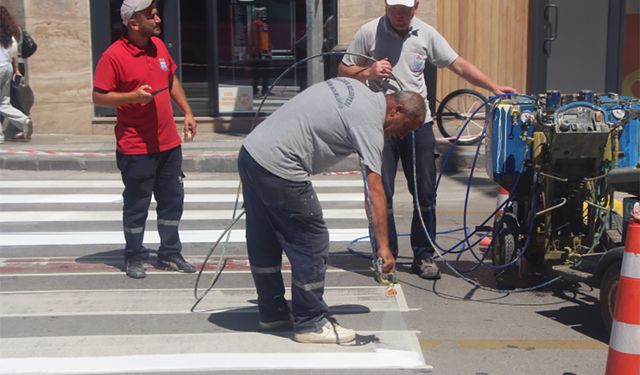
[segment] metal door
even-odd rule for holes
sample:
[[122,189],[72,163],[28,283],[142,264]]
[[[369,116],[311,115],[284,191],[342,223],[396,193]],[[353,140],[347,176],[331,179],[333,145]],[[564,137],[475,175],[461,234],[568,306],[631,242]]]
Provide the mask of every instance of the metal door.
[[559,90],[564,93],[576,92],[585,89],[598,92],[615,91],[620,83],[615,74],[619,70],[621,15],[620,9],[624,7],[624,0],[531,0],[530,63],[528,85],[530,93],[539,93],[548,90]]

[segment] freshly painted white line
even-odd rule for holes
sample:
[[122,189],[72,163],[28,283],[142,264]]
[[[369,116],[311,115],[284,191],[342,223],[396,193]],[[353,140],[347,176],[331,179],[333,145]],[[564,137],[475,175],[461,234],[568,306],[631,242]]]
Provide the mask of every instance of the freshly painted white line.
[[[408,307],[408,304],[404,293],[401,284],[397,284],[394,286],[397,292],[396,297],[397,303],[398,301],[398,306],[401,311],[408,311],[413,310]],[[420,309],[415,309],[418,310]]]
[[36,373],[53,374],[98,374],[113,373],[120,374],[179,371],[254,370],[331,369],[431,369],[421,361],[419,354],[415,352],[379,349],[372,353],[243,353],[213,353],[158,355],[138,355],[103,357],[84,357],[56,358],[0,359],[0,374],[32,374]]
[[432,369],[425,363],[415,332],[381,331],[359,331],[360,342],[356,344],[334,345],[304,345],[293,342],[287,333],[283,336],[250,332],[205,334],[46,337],[3,339],[0,363],[0,374],[21,374],[38,373],[61,374],[128,373],[155,373],[173,371],[262,370],[297,369]]
[[[194,302],[193,289],[152,289],[94,290],[68,291],[49,290],[38,292],[20,292],[0,293],[0,318],[64,316],[131,315],[191,314],[190,309]],[[407,311],[399,306],[407,306],[403,295],[388,298],[385,294],[386,288],[381,286],[354,288],[343,288],[329,287],[325,288],[324,298],[333,313],[353,313],[395,311]],[[257,296],[254,288],[213,289],[198,306],[196,312],[207,314],[225,312],[257,312],[257,305],[251,301],[257,300]],[[291,300],[291,291],[288,287],[284,297]]]
[[[122,210],[114,210],[112,211],[4,211],[0,218],[0,222],[58,222],[69,221],[78,222],[99,221],[101,222],[114,221],[122,222]],[[231,220],[233,212],[232,210],[185,210],[182,217],[182,222],[187,221],[218,220]],[[326,219],[366,219],[365,211],[361,206],[353,209],[327,209],[323,210],[323,217]],[[150,209],[147,221],[156,221],[156,212]]]
[[[124,234],[120,231],[101,231],[99,232],[6,232],[0,234],[0,247],[7,246],[86,245],[109,244],[124,244]],[[213,243],[219,238],[224,230],[187,230],[179,232],[182,243]],[[368,236],[368,228],[350,228],[348,229],[329,229],[330,241],[335,242],[346,242],[362,236]],[[245,243],[245,229],[238,229],[231,232],[229,242]],[[151,229],[145,232],[145,243],[150,244],[156,244],[160,243],[159,237],[157,231]]]
[[[119,194],[4,194],[0,196],[0,204],[45,204],[68,203],[122,203],[122,196]],[[236,202],[237,194],[185,194],[185,203],[213,203]],[[363,193],[323,193],[318,195],[320,202],[342,202],[363,201],[364,197]],[[242,201],[242,195],[238,198]]]
[[[91,188],[124,188],[123,183],[119,180],[10,180],[2,182],[0,189],[35,188],[44,188],[48,189],[57,188],[70,188],[74,189]],[[237,188],[239,184],[239,180],[189,180],[188,177],[185,181],[185,188]],[[313,187],[362,187],[364,182],[360,179],[348,179],[319,180],[312,180]]]

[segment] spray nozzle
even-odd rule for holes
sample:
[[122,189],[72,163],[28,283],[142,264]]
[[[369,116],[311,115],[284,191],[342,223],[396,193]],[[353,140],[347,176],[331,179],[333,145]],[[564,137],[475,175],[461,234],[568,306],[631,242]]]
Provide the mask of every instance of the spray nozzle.
[[392,286],[398,282],[395,270],[391,272],[387,273],[383,272],[382,269],[383,261],[381,257],[377,257],[373,262],[373,266],[375,274],[375,280],[380,284],[388,286]]

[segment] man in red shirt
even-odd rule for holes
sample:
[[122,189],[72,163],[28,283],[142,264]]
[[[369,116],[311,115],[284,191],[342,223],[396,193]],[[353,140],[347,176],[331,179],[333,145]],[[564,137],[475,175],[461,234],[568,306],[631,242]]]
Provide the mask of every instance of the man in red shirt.
[[161,32],[156,0],[124,0],[121,9],[121,16],[126,29],[124,35],[104,52],[97,65],[94,78],[93,100],[96,105],[117,108],[117,123],[115,129],[117,144],[117,163],[124,184],[123,227],[126,244],[125,253],[125,269],[128,276],[134,278],[145,278],[144,262],[148,258],[149,250],[143,247],[145,225],[152,194],[157,202],[157,226],[161,241],[158,251],[158,266],[189,273],[195,272],[195,268],[181,256],[182,245],[177,231],[183,210],[184,195],[181,142],[173,116],[171,98],[178,105],[184,114],[184,139],[189,139],[196,135],[197,125],[181,84],[174,74],[176,66],[165,45],[158,37]]

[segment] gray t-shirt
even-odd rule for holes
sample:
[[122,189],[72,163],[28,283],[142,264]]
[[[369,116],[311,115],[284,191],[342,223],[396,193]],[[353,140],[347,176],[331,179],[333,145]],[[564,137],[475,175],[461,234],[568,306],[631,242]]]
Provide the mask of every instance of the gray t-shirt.
[[272,114],[247,136],[243,145],[250,155],[263,167],[272,173],[282,178],[293,181],[304,181],[309,179],[309,175],[320,173],[355,152],[362,157],[366,166],[375,173],[381,174],[382,152],[384,144],[383,127],[386,111],[386,101],[383,94],[373,92],[360,82],[349,78],[335,78],[314,85],[294,97]]
[[[441,35],[431,26],[416,17],[412,19],[409,31],[404,37],[400,36],[391,26],[386,15],[364,24],[356,34],[347,51],[372,57],[377,60],[388,58],[393,68],[392,74],[401,82],[402,89],[418,92],[425,98],[427,113],[425,123],[432,120],[427,99],[427,89],[424,76],[425,64],[427,60],[439,68],[447,66],[456,60],[458,55]],[[376,91],[387,91],[400,89],[394,79],[387,82],[377,80],[368,82],[370,87]],[[364,58],[346,54],[342,61],[345,65],[370,66],[372,62]]]

